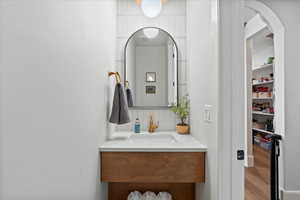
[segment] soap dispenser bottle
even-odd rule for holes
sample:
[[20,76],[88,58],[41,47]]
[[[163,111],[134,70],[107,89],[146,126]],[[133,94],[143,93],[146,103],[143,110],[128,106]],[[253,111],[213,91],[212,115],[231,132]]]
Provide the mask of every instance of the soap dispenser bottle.
[[134,127],[134,132],[136,133],[140,133],[140,129],[142,128],[140,128],[141,124],[140,126],[140,122],[139,118],[136,118],[135,124]]

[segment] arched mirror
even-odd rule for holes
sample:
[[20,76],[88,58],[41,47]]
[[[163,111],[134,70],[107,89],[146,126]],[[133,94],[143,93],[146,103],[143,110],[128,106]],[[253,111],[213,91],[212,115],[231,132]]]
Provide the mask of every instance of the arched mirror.
[[152,27],[146,27],[148,28],[143,28],[135,32],[128,40],[125,47],[125,64],[124,75],[125,87],[131,88],[133,99],[133,108],[139,109],[146,108],[167,108],[178,102],[178,79],[178,48],[172,36],[167,32],[161,29]]

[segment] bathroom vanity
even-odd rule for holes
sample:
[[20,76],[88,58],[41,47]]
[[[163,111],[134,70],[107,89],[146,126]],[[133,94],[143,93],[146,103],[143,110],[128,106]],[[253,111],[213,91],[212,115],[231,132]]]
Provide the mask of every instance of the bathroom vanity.
[[[143,133],[139,134],[135,134],[131,132],[116,132],[111,139],[100,146],[101,176],[101,182],[108,182],[108,200],[126,200],[130,192],[137,191],[143,192],[150,191],[157,193],[162,191],[169,192],[174,200],[195,200],[195,183],[205,183],[205,158],[207,148],[190,135],[180,135],[174,132]],[[131,35],[127,41],[124,50],[124,67],[122,76],[123,84],[126,89],[126,94],[132,94],[127,96],[127,102],[133,102],[129,109],[137,112],[140,110],[164,110],[168,111],[171,107],[180,104],[180,99],[185,95],[184,92],[179,93],[178,80],[178,59],[179,55],[178,51],[178,47],[173,37],[166,31],[160,28],[152,27],[145,27],[138,30]],[[148,127],[149,132],[155,132],[159,123],[154,124],[151,112],[150,113],[150,123],[141,127]],[[162,123],[169,119],[162,119]],[[133,112],[130,117],[133,118]]]
[[129,193],[136,190],[143,192],[148,191],[158,192],[162,191],[166,191],[172,194],[174,200],[178,199],[191,200],[195,200],[195,183],[205,183],[205,156],[207,148],[190,135],[180,135],[174,132],[162,132],[150,134],[150,133],[135,134],[127,132],[116,133],[116,137],[100,146],[101,168],[101,181],[109,183],[108,193],[109,195],[109,200],[122,200],[126,199]]

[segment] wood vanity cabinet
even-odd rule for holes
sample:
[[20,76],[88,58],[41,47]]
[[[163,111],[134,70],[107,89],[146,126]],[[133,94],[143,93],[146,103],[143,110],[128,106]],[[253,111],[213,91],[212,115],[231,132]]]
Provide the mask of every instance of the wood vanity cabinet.
[[166,152],[166,153],[122,152],[101,152],[101,180],[105,182],[120,182],[143,183],[200,183],[205,181],[205,153],[172,153]]
[[131,191],[138,190],[144,192],[149,190],[154,192],[165,191],[169,191],[173,196],[173,200],[194,200],[195,187],[195,183],[201,183],[205,182],[205,152],[100,152],[101,160],[101,181],[105,182],[109,182],[109,200],[124,200]]

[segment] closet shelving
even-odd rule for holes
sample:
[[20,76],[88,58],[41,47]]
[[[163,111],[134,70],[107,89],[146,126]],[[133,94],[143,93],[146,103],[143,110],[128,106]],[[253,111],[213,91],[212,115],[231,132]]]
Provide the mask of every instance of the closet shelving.
[[[252,111],[253,127],[253,131],[265,134],[273,134],[274,130],[270,130],[270,126],[273,127],[273,126],[270,122],[268,128],[266,121],[274,119],[274,99],[275,97],[273,93],[274,91],[274,81],[272,76],[273,72],[273,64],[265,64],[258,68],[258,67],[252,69],[252,90],[253,94],[252,99]],[[255,127],[255,123],[259,128]]]
[[273,100],[273,97],[260,97],[262,98],[258,97],[253,97],[253,100]]
[[273,66],[273,64],[266,64],[256,67],[252,67],[254,68],[251,70],[256,71],[262,70],[268,68],[272,68]]
[[268,81],[255,83],[253,83],[253,86],[263,85],[267,85],[272,84],[275,82],[272,80]]
[[272,33],[266,28],[260,32],[250,39],[251,53],[251,59],[252,67],[250,67],[251,81],[249,88],[252,92],[250,107],[252,126],[252,134],[254,143],[259,145],[264,148],[269,149],[270,146],[269,139],[274,132],[275,132],[273,122],[276,114],[274,110],[274,103],[276,96],[274,92],[274,87],[275,83],[274,78],[274,60],[271,58],[274,57],[274,42],[272,37],[268,37]]
[[270,116],[274,116],[274,113],[269,113],[257,111],[253,111],[252,114],[255,115],[259,115]]
[[257,131],[258,132],[267,134],[271,134],[271,135],[275,133],[268,131],[267,131],[263,129],[253,128],[253,131]]

